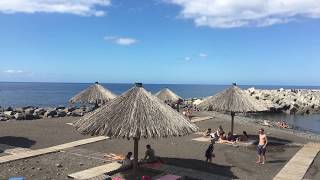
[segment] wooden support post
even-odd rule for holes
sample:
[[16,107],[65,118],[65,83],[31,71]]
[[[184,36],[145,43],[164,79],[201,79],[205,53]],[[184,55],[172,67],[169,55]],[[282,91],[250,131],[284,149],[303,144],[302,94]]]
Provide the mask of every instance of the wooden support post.
[[138,166],[138,152],[139,138],[134,138],[134,159],[133,166],[134,170],[136,170]]
[[234,133],[234,119],[235,113],[233,112],[231,112],[231,130],[232,136]]

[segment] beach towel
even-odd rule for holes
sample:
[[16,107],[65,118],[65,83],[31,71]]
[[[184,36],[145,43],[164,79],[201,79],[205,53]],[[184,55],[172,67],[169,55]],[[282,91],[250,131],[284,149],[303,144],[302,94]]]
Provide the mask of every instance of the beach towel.
[[150,176],[142,176],[141,180],[152,180]]
[[105,155],[104,153],[104,157],[108,160],[113,161],[119,161],[124,160],[125,157],[123,155],[119,154],[110,153],[106,153]]
[[158,162],[152,163],[147,163],[142,165],[143,167],[153,169],[159,169],[163,163],[159,161]]
[[113,177],[112,180],[125,180],[123,178],[119,177]]
[[177,180],[181,179],[181,176],[171,175],[173,174],[169,174],[164,176],[163,176],[156,179],[157,180]]

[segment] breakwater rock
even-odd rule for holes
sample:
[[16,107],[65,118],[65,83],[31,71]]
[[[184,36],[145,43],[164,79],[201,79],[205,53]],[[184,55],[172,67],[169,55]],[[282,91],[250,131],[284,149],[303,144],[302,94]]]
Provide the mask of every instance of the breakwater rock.
[[269,107],[270,112],[283,112],[289,114],[307,114],[320,113],[320,90],[297,89],[286,89],[266,90],[251,88],[244,90],[252,96],[262,103]]
[[3,109],[0,105],[0,121],[15,120],[31,120],[45,118],[53,118],[58,117],[73,116],[75,117],[82,116],[86,113],[91,111],[95,109],[94,108],[90,106],[76,107],[68,107],[60,106],[53,108],[42,108],[30,106],[15,108],[10,107],[4,108]]

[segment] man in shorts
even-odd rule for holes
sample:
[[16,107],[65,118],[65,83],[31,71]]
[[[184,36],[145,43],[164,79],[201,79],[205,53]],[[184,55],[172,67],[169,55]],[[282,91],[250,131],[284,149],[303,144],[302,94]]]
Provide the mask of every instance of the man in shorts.
[[266,156],[265,155],[266,151],[266,147],[268,143],[267,137],[265,133],[264,134],[264,130],[265,129],[261,128],[259,130],[259,143],[257,147],[257,151],[258,157],[257,163],[264,164],[266,160]]

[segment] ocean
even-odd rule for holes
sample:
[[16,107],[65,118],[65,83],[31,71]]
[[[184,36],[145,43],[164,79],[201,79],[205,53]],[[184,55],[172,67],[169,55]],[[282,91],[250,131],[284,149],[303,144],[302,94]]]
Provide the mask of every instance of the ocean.
[[[16,107],[29,106],[29,105],[41,107],[49,107],[61,105],[68,106],[68,100],[77,93],[91,85],[88,83],[40,83],[8,82],[0,82],[0,106],[5,107],[11,106]],[[183,98],[201,97],[205,97],[213,95],[222,90],[230,86],[231,85],[203,85],[181,84],[144,84],[145,89],[153,93],[155,93],[163,88],[168,87]],[[297,116],[280,114],[274,115],[262,115],[256,118],[263,118],[276,121],[285,121],[304,130],[315,132],[320,134],[320,115]],[[320,86],[279,86],[257,85],[240,85],[240,87],[244,89],[252,87],[260,89],[277,89],[281,88],[290,89],[320,89]],[[118,95],[119,95],[131,88],[133,84],[100,83],[102,85]]]

